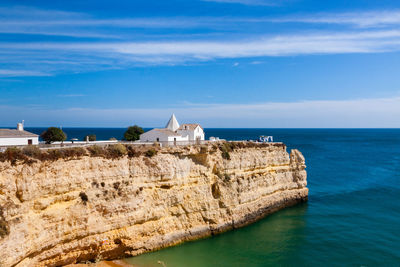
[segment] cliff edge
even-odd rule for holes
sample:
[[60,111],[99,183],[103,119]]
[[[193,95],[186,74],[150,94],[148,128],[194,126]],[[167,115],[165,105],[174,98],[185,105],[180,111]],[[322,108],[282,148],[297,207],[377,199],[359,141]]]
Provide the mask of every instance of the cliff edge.
[[0,162],[0,266],[56,266],[96,259],[112,259],[136,255],[176,244],[185,241],[208,236],[246,225],[282,208],[307,200],[308,193],[304,158],[298,150],[286,151],[286,146],[281,144],[224,143],[199,146],[173,147],[158,149],[143,153],[131,153],[117,158],[83,155],[77,158],[23,162]]

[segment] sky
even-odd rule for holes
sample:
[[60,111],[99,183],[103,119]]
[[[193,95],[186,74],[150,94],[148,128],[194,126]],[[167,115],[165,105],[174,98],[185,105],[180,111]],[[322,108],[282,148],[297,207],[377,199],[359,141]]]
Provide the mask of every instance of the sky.
[[163,127],[173,112],[180,122],[199,122],[205,127],[248,128],[400,128],[400,2],[396,0],[338,0],[332,1],[310,0],[172,0],[110,1],[100,0],[38,1],[1,0],[0,5],[0,127],[13,127],[23,119],[27,127],[124,127],[135,124],[145,127]]

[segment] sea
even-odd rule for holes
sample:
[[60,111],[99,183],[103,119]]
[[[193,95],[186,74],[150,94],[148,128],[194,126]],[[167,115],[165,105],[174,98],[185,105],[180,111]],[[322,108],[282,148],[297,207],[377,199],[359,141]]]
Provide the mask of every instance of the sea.
[[[205,129],[206,137],[214,136],[229,140],[255,140],[261,135],[273,136],[275,141],[284,142],[289,149],[297,148],[305,155],[308,177],[309,201],[277,212],[249,226],[204,239],[185,243],[177,246],[130,258],[125,259],[126,262],[142,267],[231,266],[244,266],[248,267],[265,266],[400,266],[400,129]],[[82,138],[88,134],[96,134],[98,140],[113,137],[121,140],[125,128],[63,128],[69,138]],[[30,132],[41,133],[45,128],[26,128]]]

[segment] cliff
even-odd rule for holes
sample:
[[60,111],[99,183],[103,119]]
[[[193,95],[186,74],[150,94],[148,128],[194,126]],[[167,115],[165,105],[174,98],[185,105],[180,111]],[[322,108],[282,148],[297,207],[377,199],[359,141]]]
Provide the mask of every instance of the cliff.
[[132,154],[113,159],[102,157],[84,156],[74,159],[59,159],[54,161],[10,162],[0,162],[0,266],[56,266],[93,259],[111,259],[140,254],[182,242],[220,233],[224,231],[243,226],[285,207],[307,200],[308,194],[304,158],[299,151],[293,149],[289,155],[283,144],[249,145],[244,144],[227,147],[216,145],[164,148],[152,153]]

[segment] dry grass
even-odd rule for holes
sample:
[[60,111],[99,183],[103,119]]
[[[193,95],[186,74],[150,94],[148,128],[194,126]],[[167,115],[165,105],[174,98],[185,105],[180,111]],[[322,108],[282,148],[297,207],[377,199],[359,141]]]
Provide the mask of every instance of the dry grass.
[[145,156],[150,158],[156,155],[157,153],[157,151],[153,148],[150,149],[145,152]]

